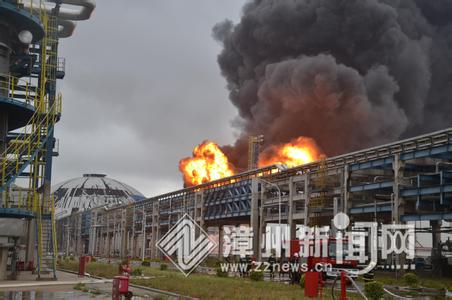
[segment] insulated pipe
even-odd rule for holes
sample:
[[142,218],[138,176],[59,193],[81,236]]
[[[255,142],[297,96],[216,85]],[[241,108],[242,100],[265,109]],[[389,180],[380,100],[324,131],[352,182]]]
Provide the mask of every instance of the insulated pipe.
[[71,5],[76,6],[80,6],[81,8],[80,10],[76,10],[65,8],[60,8],[59,17],[63,19],[75,21],[81,21],[89,19],[96,6],[96,5],[94,0],[48,0],[48,2],[58,3]]
[[59,27],[58,32],[58,37],[61,38],[66,38],[71,37],[76,27],[76,22],[62,19],[59,19],[58,22]]
[[[48,0],[48,2],[58,3],[81,7],[81,9],[77,10],[64,7],[60,8],[58,16],[58,26],[59,24],[58,34],[59,38],[66,38],[72,36],[76,26],[76,21],[81,21],[89,19],[96,6],[95,1],[93,0]],[[48,14],[51,14],[54,7],[49,7],[47,4],[45,9]],[[25,7],[31,8],[31,3],[25,3]],[[34,7],[33,9],[37,12],[39,8]]]

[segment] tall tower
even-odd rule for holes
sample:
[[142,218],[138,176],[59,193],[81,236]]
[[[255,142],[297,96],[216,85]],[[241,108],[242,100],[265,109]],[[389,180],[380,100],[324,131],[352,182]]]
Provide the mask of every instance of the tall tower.
[[[58,57],[58,46],[59,38],[71,36],[75,26],[74,20],[88,19],[96,5],[92,0],[0,0],[0,197],[0,245],[7,245],[0,249],[0,280],[7,275],[6,267],[8,254],[12,257],[10,276],[13,280],[17,272],[15,258],[22,255],[29,267],[35,269],[39,280],[47,274],[56,279],[56,257],[57,253],[54,214],[54,205],[50,190],[52,173],[52,159],[56,154],[54,150],[55,141],[54,134],[54,126],[59,121],[61,113],[61,95],[56,92],[57,79],[63,79],[65,74],[64,59]],[[66,4],[82,7],[79,11],[62,7]],[[25,253],[17,253],[18,245],[24,245],[26,249]],[[8,253],[12,248],[14,253]]]
[[249,149],[248,158],[248,170],[253,170],[258,168],[259,155],[260,151],[260,146],[263,142],[264,140],[264,136],[262,135],[258,135],[256,136],[250,136],[249,138],[249,142],[248,151]]

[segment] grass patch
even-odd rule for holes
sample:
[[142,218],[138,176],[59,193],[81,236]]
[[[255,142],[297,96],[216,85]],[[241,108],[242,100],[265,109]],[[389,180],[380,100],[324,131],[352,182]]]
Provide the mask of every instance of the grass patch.
[[137,279],[131,282],[141,285],[169,291],[202,299],[302,299],[304,291],[298,286],[294,286],[270,282],[258,281],[252,281],[248,279],[234,278],[228,278],[205,275],[197,274],[192,274],[188,278],[178,273],[173,272],[164,276],[158,277],[148,280]]
[[405,283],[407,285],[411,287],[417,287],[419,284],[419,279],[417,275],[413,273],[405,273],[407,274],[403,275],[403,280]]
[[[118,275],[118,266],[116,265],[111,264],[106,264],[95,262],[91,262],[86,265],[86,272],[92,275],[107,278],[112,278],[117,275]],[[63,269],[65,269],[77,272],[79,267],[78,261],[60,261],[59,263],[59,267]]]
[[130,274],[130,275],[135,276],[142,276],[143,270],[143,269],[139,267],[137,268],[133,268],[131,273]]
[[[192,274],[188,277],[186,277],[178,271],[166,270],[161,270],[156,267],[140,267],[145,276],[153,276],[154,278],[148,280],[142,279],[133,279],[132,283],[159,289],[169,291],[202,299],[303,299],[304,290],[297,285],[287,285],[278,283],[263,281],[253,281],[249,279],[237,278],[228,278],[199,274]],[[116,265],[111,265],[99,263],[89,263],[86,271],[92,275],[111,278],[117,275],[118,269]],[[78,262],[65,262],[60,263],[60,268],[76,271],[78,270]]]
[[201,264],[201,266],[213,268],[215,268],[219,267],[222,260],[221,261],[218,257],[208,256]]
[[371,282],[369,282],[365,284],[364,289],[364,291],[369,300],[376,300],[381,299],[384,295],[385,293],[383,288],[383,284],[379,282],[375,281]]
[[[425,288],[442,289],[446,288],[450,291],[452,291],[452,281],[450,278],[434,277],[427,278],[425,277],[418,277],[416,286],[427,287]],[[406,282],[406,277],[397,279],[394,274],[388,273],[376,273],[375,278],[377,280],[385,285],[404,286],[410,286],[410,284]]]
[[80,283],[80,282],[76,284],[73,288],[73,289],[78,290],[83,290],[85,288],[85,284],[84,283]]
[[[152,267],[148,267],[140,266],[139,268],[143,273],[143,275],[152,277],[152,279],[133,279],[132,283],[203,299],[304,299],[304,290],[298,285],[288,285],[274,282],[264,281],[254,281],[247,278],[229,277],[219,277],[215,275],[209,275],[196,273],[186,277],[177,270],[160,270],[160,266]],[[94,262],[87,265],[87,272],[93,275],[108,278],[112,278],[118,274],[118,266],[115,264],[107,264]],[[425,278],[419,277],[419,285],[421,286],[440,289],[446,287],[452,288],[452,283],[450,279],[436,278]],[[382,273],[384,274],[376,274],[375,279],[384,284],[401,286],[405,284],[402,278],[397,279],[391,274]],[[78,262],[66,260],[60,262],[60,267],[67,270],[78,271]],[[324,299],[331,299],[331,291],[329,287],[323,291]],[[349,299],[361,299],[358,294],[347,293]]]

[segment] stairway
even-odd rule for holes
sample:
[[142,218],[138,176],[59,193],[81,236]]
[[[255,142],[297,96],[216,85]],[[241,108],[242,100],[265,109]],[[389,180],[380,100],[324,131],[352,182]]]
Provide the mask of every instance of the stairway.
[[51,210],[41,214],[37,217],[38,221],[37,231],[38,239],[38,261],[37,270],[38,280],[56,279],[56,256],[57,258],[56,236],[54,214]]

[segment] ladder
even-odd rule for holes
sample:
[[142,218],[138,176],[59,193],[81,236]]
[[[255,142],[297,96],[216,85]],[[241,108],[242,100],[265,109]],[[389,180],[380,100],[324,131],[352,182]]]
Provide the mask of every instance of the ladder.
[[[48,274],[52,275],[56,280],[56,263],[57,257],[55,215],[53,198],[49,192],[44,191],[38,194],[40,198],[39,205],[37,212],[37,229],[38,255],[37,274],[39,279]],[[44,24],[46,33],[44,38],[41,42],[41,83],[40,88],[42,98],[46,99],[41,108],[46,116],[53,116],[56,102],[56,89],[57,53],[57,46],[58,42],[57,33],[58,27],[56,17],[49,16],[44,18],[45,20]],[[51,137],[52,140],[47,140],[45,146],[39,149],[39,154],[35,157],[30,178],[30,184],[36,189],[43,187],[44,181],[47,152],[54,147],[48,147],[47,143],[53,143],[53,130],[56,120],[52,118],[46,118],[45,123],[35,128],[41,137]]]
[[[38,254],[38,259],[37,270],[38,280],[43,278],[44,275],[50,275],[54,279],[56,279],[56,271],[57,255],[56,224],[54,215],[54,201],[52,196],[49,204],[43,201],[43,206],[39,208],[37,218]],[[51,208],[50,212],[47,208]]]

